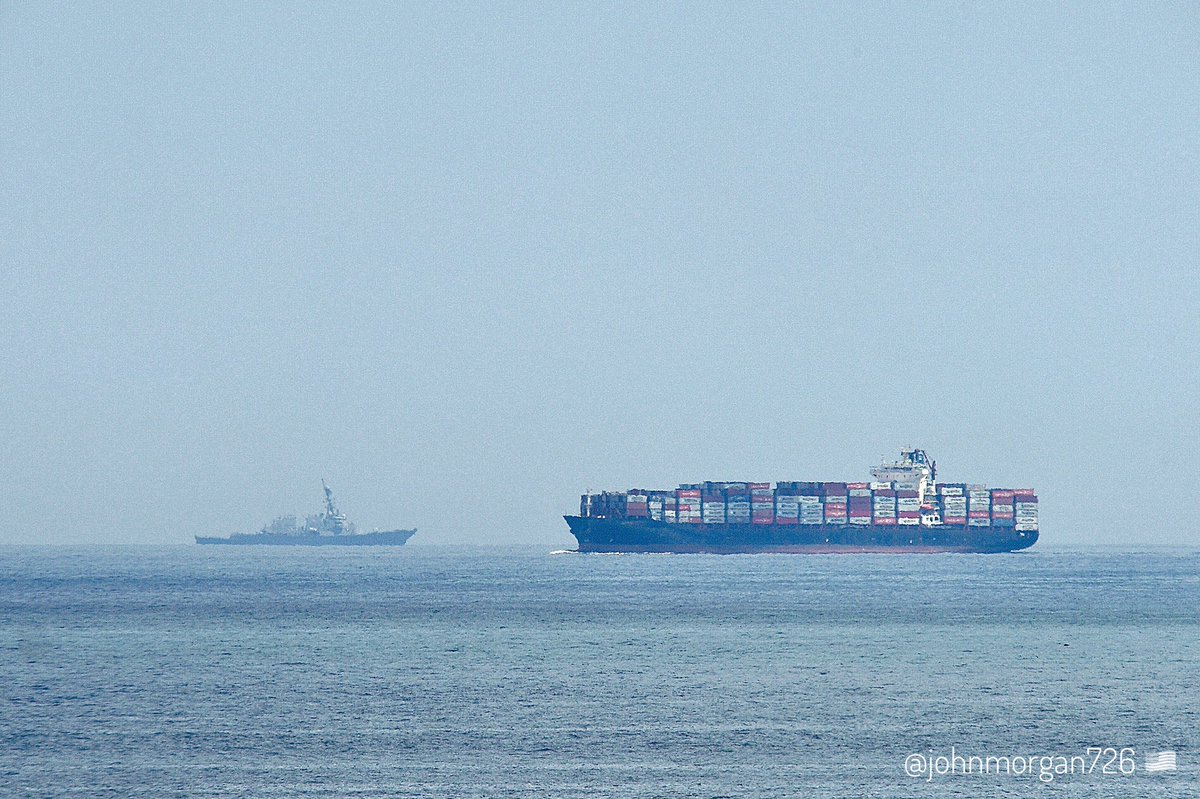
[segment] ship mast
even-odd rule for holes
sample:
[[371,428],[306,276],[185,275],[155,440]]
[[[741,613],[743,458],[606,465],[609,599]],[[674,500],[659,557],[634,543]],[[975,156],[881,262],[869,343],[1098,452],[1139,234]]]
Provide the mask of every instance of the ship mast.
[[321,481],[325,497],[325,506],[326,510],[325,519],[325,526],[335,534],[341,534],[344,530],[345,517],[339,513],[334,501],[332,490],[323,479]]
[[336,516],[338,513],[333,498],[332,490],[323,479],[321,481],[325,497],[326,513],[330,516]]

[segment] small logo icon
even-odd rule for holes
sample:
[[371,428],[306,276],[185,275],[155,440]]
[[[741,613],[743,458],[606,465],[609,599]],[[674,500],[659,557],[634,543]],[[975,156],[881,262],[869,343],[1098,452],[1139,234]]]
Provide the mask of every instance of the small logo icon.
[[1176,752],[1172,751],[1164,751],[1156,753],[1148,753],[1145,760],[1145,768],[1148,773],[1167,772],[1173,772],[1177,770]]

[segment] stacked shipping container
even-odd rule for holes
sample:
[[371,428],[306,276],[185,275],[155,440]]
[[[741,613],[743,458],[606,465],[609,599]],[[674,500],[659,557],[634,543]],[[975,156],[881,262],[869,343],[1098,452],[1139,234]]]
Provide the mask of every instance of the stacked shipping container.
[[752,520],[751,495],[748,483],[726,483],[725,487],[727,506],[727,515],[729,524],[749,524]]
[[872,508],[871,497],[871,491],[868,483],[848,483],[848,522],[852,525],[869,525],[871,521],[871,512]]
[[782,483],[777,483],[775,494],[775,523],[781,525],[795,525],[799,523],[799,502],[797,494],[797,488],[795,483]]
[[953,525],[967,525],[967,498],[965,494],[966,485],[961,484],[940,484],[937,488],[942,520],[944,524]]
[[626,514],[628,518],[648,518],[648,495],[646,491],[638,489],[627,491],[626,510]]
[[751,520],[753,524],[769,525],[774,523],[775,513],[774,495],[770,483],[749,483],[751,502]]
[[919,491],[914,488],[896,488],[897,524],[909,526],[920,525],[920,500]]
[[897,508],[896,493],[890,482],[872,482],[871,486],[872,498],[872,520],[874,525],[889,526],[895,526],[897,522],[896,512]]
[[700,523],[702,519],[701,489],[697,488],[682,488],[676,491],[677,505],[677,522],[682,523]]
[[991,502],[989,489],[982,485],[971,485],[967,487],[968,507],[968,525],[973,526],[990,526],[990,508]]
[[726,520],[726,498],[723,488],[718,484],[708,483],[702,491],[702,520],[704,524],[724,524]]
[[844,525],[848,523],[848,494],[847,483],[830,483],[822,483],[822,494],[824,502],[824,513],[827,524]]
[[[770,483],[710,483],[681,485],[676,491],[649,491],[641,489],[581,495],[580,516],[637,519],[686,524],[828,525],[921,525],[922,496],[919,488],[900,487],[899,483],[843,483],[779,482],[773,491]],[[945,483],[936,486],[936,507],[940,510],[942,525],[1015,528],[1022,531],[1038,530],[1038,500],[1032,489],[988,489],[981,485]]]
[[1019,531],[1038,530],[1038,501],[1031,489],[1014,490],[1014,504],[1015,528]]
[[1014,527],[1014,491],[1007,489],[994,489],[990,492],[991,498],[991,521],[993,526],[1004,527]]
[[825,519],[820,484],[813,482],[798,482],[796,486],[799,509],[799,524],[811,526],[823,524]]

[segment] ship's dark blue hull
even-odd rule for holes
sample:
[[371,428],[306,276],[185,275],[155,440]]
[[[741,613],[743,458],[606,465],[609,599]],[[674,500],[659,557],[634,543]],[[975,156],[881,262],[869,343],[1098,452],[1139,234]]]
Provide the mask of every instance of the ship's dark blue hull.
[[416,533],[416,529],[335,535],[318,535],[314,534],[292,535],[275,535],[263,533],[249,534],[236,534],[230,537],[207,537],[195,536],[196,543],[207,545],[270,545],[295,546],[401,546]]
[[645,519],[615,519],[566,516],[566,520],[579,545],[579,552],[707,553],[720,554],[756,553],[939,553],[943,552],[988,553],[1010,552],[1031,547],[1038,539],[1038,531],[1018,531],[1010,527],[937,526],[802,525],[704,524],[673,524]]

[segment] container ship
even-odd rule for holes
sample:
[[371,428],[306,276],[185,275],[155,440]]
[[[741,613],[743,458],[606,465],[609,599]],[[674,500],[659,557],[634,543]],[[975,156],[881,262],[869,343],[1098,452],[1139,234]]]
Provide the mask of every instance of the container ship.
[[322,480],[325,503],[324,512],[308,516],[301,525],[293,515],[280,516],[255,533],[236,533],[227,537],[213,537],[195,536],[196,543],[204,545],[281,545],[304,546],[358,546],[403,545],[416,533],[416,529],[401,529],[384,531],[358,532],[354,523],[348,521],[346,515],[339,511],[334,500],[332,489]]
[[978,484],[936,482],[936,465],[921,449],[902,450],[900,458],[871,470],[872,482],[778,482],[774,483],[716,482],[681,484],[676,490],[632,490],[582,495],[579,515],[564,516],[581,552],[662,553],[999,553],[1026,549],[1038,541],[1038,498],[1033,489],[991,488]]

